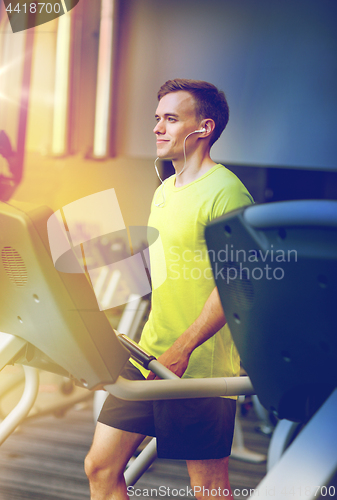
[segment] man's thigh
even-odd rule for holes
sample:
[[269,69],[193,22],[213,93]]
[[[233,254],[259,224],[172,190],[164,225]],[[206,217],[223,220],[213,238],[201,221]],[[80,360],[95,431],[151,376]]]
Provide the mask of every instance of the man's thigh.
[[96,426],[95,432],[92,445],[87,458],[99,469],[109,469],[112,465],[116,473],[123,472],[129,460],[145,437],[144,435],[120,430],[98,422]]

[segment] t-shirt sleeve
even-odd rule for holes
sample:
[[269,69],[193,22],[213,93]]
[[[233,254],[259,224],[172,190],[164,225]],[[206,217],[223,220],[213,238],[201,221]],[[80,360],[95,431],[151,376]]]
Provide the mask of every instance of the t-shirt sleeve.
[[237,209],[254,203],[253,199],[249,192],[238,178],[233,178],[226,182],[223,189],[219,190],[214,200],[211,215],[211,220],[221,216],[229,212]]

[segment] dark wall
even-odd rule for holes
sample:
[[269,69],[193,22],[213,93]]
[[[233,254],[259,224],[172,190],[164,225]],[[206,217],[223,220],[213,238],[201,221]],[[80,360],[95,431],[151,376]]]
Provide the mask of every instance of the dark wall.
[[268,168],[258,167],[232,166],[228,166],[242,181],[251,193],[257,203],[262,203],[286,200],[307,199],[337,199],[337,172],[315,171],[311,170],[299,169]]
[[226,132],[214,146],[213,157],[227,164],[273,167],[337,170],[337,147],[335,133],[337,126],[337,2],[330,0],[212,0],[171,0],[165,3],[154,0],[124,0],[128,7],[120,19],[122,31],[128,25],[128,53],[126,59],[129,63],[124,114],[125,155],[150,158],[155,154],[152,133],[157,90],[165,80],[178,77],[200,79],[210,81],[226,92],[230,109],[230,119]]
[[[337,172],[316,171],[310,170],[257,167],[233,165],[226,165],[244,184],[252,195],[256,203],[263,203],[287,200],[306,199],[337,199]],[[163,171],[164,179],[175,173],[170,160],[163,162]]]

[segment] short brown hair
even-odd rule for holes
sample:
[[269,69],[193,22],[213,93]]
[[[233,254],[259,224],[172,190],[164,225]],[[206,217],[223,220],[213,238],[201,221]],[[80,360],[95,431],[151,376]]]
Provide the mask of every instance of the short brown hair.
[[194,98],[196,105],[195,107],[197,118],[202,119],[210,118],[214,120],[215,124],[215,128],[209,144],[213,145],[215,141],[219,138],[228,123],[229,115],[229,107],[224,92],[217,89],[213,84],[203,81],[187,79],[175,79],[173,80],[169,80],[162,85],[157,94],[158,100],[170,93],[183,90],[189,92]]

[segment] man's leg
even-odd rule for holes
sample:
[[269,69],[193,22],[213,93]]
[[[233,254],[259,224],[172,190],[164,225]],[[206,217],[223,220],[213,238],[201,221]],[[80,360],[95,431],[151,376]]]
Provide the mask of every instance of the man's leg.
[[229,481],[228,472],[228,457],[219,459],[199,460],[187,460],[187,466],[190,477],[191,486],[194,490],[194,495],[198,500],[202,500],[218,498],[232,498],[232,494]]
[[139,445],[146,436],[134,433],[120,430],[98,422],[96,428],[92,446],[85,460],[85,471],[90,483],[91,500],[109,500],[116,499],[120,500],[128,498],[126,486],[124,479],[124,470],[129,460]]

